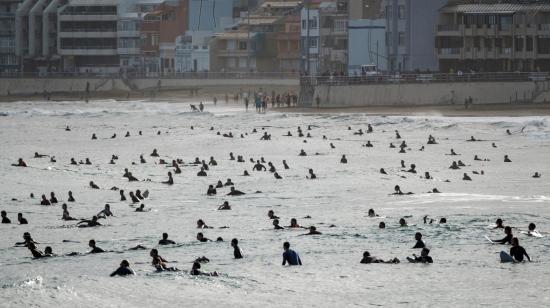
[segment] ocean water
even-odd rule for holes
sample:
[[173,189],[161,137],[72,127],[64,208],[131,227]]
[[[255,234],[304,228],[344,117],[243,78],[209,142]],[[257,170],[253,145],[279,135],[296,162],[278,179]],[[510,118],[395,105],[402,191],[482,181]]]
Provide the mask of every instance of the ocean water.
[[[184,103],[94,101],[87,104],[82,102],[21,102],[0,104],[0,209],[7,211],[12,225],[0,225],[0,307],[47,306],[70,307],[183,307],[201,304],[210,307],[333,307],[370,306],[455,307],[520,305],[526,307],[541,307],[550,305],[550,119],[546,117],[461,118],[453,117],[387,117],[351,114],[246,113],[240,106],[207,104],[205,113],[192,113]],[[506,221],[534,261],[528,264],[499,263],[499,252],[511,248],[506,245],[491,245],[484,237],[503,238],[503,231],[487,229],[499,216]],[[219,164],[208,171],[208,177],[197,177],[198,166],[186,165],[174,177],[175,185],[164,185],[168,168],[149,155],[155,147],[166,160],[180,158],[187,162],[214,157]],[[115,216],[101,221],[104,226],[93,228],[75,228],[73,222],[61,221],[61,205],[71,189],[77,201],[68,205],[72,217],[89,218],[109,203]],[[139,189],[151,192],[144,202],[151,212],[136,213],[129,202],[120,202],[118,192],[109,189],[114,186],[128,191]],[[294,216],[304,226],[316,225],[322,236],[301,236],[306,230],[273,230],[267,213],[271,208],[285,227]],[[419,252],[412,249],[415,233],[421,231],[434,259],[434,264],[410,264],[405,258]],[[58,257],[34,260],[27,248],[13,247],[29,231],[42,249],[50,245]],[[127,251],[138,244],[159,250],[161,255],[183,271],[156,273],[150,263],[149,250]],[[229,178],[247,195],[237,197],[225,196],[229,188],[218,189],[218,196],[206,197],[207,185]],[[301,267],[281,267],[282,243],[288,240],[304,261]],[[206,256],[211,260],[202,270],[220,272],[220,277],[190,276],[188,272],[195,257]],[[271,160],[283,178],[277,181],[270,172],[253,172],[250,158]],[[122,278],[109,278],[122,259],[128,259],[137,276]],[[401,264],[359,264],[364,250],[382,259],[400,258]],[[88,252],[87,240],[95,239],[99,247],[113,252],[95,255],[63,256],[71,252]],[[54,206],[39,206],[39,197],[54,191],[61,202]],[[532,221],[545,237],[535,239],[519,233]],[[245,259],[234,261],[229,241],[238,237]],[[156,247],[162,233],[168,232],[177,245]],[[200,230],[211,240],[221,236],[225,242],[200,243],[194,238]],[[404,139],[411,150],[404,154],[388,147],[390,142],[398,145]],[[399,161],[417,165],[418,174],[403,172]],[[121,176],[127,167],[138,179],[151,181],[129,182]],[[35,152],[56,156],[57,162],[32,158]],[[71,156],[78,161],[89,157],[93,165],[69,165]],[[198,230],[195,223],[200,217],[215,229]],[[467,166],[459,170],[448,169],[453,160],[461,159]],[[225,199],[234,207],[230,212],[215,210]],[[395,185],[415,195],[391,196]],[[246,164],[229,160],[229,152],[244,156]],[[352,133],[360,128],[366,131],[369,122],[375,132],[359,136]],[[312,134],[312,138],[297,138],[297,126]],[[20,156],[29,164],[28,168],[11,167]],[[18,211],[30,221],[28,225],[16,225]],[[373,208],[383,217],[367,218],[368,208]],[[426,145],[429,133],[438,139],[438,145]],[[317,173],[317,180],[305,179],[310,167]],[[400,229],[398,219],[405,216],[410,226]],[[273,136],[271,141],[259,141],[264,130]],[[108,164],[112,153],[120,157],[115,165]],[[437,221],[433,224],[423,224],[425,214]],[[420,178],[426,170],[434,177],[433,181]],[[102,188],[94,191],[87,185],[92,180]],[[471,182],[461,181],[464,172],[473,177]],[[233,133],[235,138],[219,137],[216,133]],[[348,164],[339,164],[342,153],[348,157]],[[139,154],[144,154],[147,164],[139,164]],[[438,188],[442,194],[428,194],[431,188]],[[512,163],[503,163],[503,155],[509,155]],[[475,154],[490,161],[473,161]],[[282,168],[282,160],[289,162],[290,170]],[[543,174],[538,180],[531,177],[535,171]],[[396,140],[394,131],[398,129],[403,139]],[[377,228],[380,221],[385,221],[387,229]],[[483,142],[467,142],[471,135]],[[447,218],[448,224],[437,224],[441,217]],[[460,156],[448,156],[452,147]],[[379,169],[384,167],[389,175],[380,175]],[[362,147],[369,139],[374,147]],[[297,156],[303,148],[309,156]],[[241,176],[245,169],[251,173],[250,177]],[[283,137],[290,130],[295,137]],[[92,133],[96,133],[99,140],[91,140]],[[132,137],[123,137],[128,130]]]

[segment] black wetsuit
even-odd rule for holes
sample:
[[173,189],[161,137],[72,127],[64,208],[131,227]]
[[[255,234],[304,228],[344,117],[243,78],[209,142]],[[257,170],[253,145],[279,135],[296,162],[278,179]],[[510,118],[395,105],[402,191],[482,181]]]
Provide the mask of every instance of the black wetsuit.
[[515,246],[510,249],[510,254],[516,261],[521,262],[524,260],[524,256],[527,256],[528,260],[529,258],[529,257],[525,250],[522,246]]
[[508,234],[510,235],[506,235],[503,239],[499,240],[495,240],[494,242],[496,243],[505,244],[511,244],[511,243],[513,236],[514,235]]
[[425,247],[425,243],[421,240],[418,240],[413,248],[414,249],[420,248],[424,248]]
[[164,245],[175,244],[175,242],[171,240],[167,239],[161,239],[158,244],[160,245]]
[[116,276],[121,276],[134,275],[134,273],[130,268],[126,267],[119,267],[117,270],[110,274],[111,277]]
[[6,224],[10,224],[11,222],[11,220],[9,218],[5,217],[4,218],[3,216],[2,221],[1,223]]
[[235,246],[234,249],[234,257],[235,259],[239,259],[243,258],[241,251],[238,246]]

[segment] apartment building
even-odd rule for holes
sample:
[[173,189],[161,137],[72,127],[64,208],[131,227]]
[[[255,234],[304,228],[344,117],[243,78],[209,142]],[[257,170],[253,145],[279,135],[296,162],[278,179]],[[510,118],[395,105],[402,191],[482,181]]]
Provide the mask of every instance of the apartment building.
[[468,1],[454,1],[439,11],[436,45],[439,64],[442,71],[478,71],[489,72],[520,71],[550,71],[550,3],[546,1],[479,1],[473,4]]
[[387,55],[389,63],[389,70],[393,72],[432,71],[438,71],[438,64],[436,52],[434,45],[438,17],[440,8],[447,4],[448,0],[384,0],[387,38],[386,37]]
[[0,0],[0,74],[4,72],[9,73],[18,71],[20,68],[20,58],[16,55],[15,48],[16,43],[15,38],[15,15],[18,5],[24,0]]
[[348,1],[340,0],[335,1],[324,1],[319,4],[319,31],[320,36],[319,45],[319,72],[322,74],[346,74],[348,69],[348,28],[349,10]]
[[322,0],[309,0],[304,2],[304,6],[301,10],[300,14],[301,20],[301,42],[300,46],[301,54],[301,71],[311,75],[318,75],[319,67],[319,44],[320,40],[319,21],[319,6]]

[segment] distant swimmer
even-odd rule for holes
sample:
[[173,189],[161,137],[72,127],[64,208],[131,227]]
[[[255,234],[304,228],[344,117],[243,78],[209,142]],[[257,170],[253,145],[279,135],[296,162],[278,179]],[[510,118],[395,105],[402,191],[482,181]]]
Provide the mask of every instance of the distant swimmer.
[[450,165],[449,169],[457,170],[460,169],[460,168],[457,163],[456,161],[453,161],[451,167]]
[[531,177],[534,178],[540,178],[541,176],[541,174],[537,172],[535,172],[535,174]]
[[124,190],[120,190],[119,192],[120,196],[120,201],[125,201],[127,200],[125,194],[124,195]]
[[423,248],[425,247],[425,243],[422,240],[422,234],[420,232],[416,232],[415,237],[416,243],[413,248],[414,249],[418,249]]
[[50,200],[49,200],[51,204],[59,203],[58,202],[58,201],[56,197],[54,192],[51,192],[50,195]]
[[282,230],[285,228],[279,225],[279,220],[277,219],[273,219],[272,225],[273,224],[275,230]]
[[289,228],[305,228],[301,226],[298,223],[296,218],[291,218],[290,223],[290,225],[286,227]]
[[92,140],[96,140],[97,138],[96,134],[94,133],[93,133],[91,138]]
[[65,129],[65,131],[71,131],[70,127],[67,125]]
[[398,130],[395,130],[395,135],[396,139],[401,139],[401,136]]
[[300,156],[307,156],[306,152],[302,149],[301,148],[299,155]]
[[370,147],[368,148],[373,147],[373,145],[369,139],[366,144],[365,143],[364,147]]
[[115,132],[111,137],[111,139],[115,139],[117,135],[116,134]]
[[231,246],[233,247],[234,251],[234,258],[237,259],[241,259],[243,258],[242,253],[238,245],[238,239],[234,238],[231,241]]
[[146,159],[145,161],[144,157],[142,153],[140,156],[140,162],[141,164],[145,164],[146,163]]
[[224,186],[221,180],[218,180],[216,185],[215,188],[223,188]]
[[210,239],[206,238],[202,232],[198,232],[200,233],[197,233],[196,239],[201,242],[206,242],[211,241]]
[[467,166],[460,160],[458,160],[457,164],[459,165],[457,166],[463,167]]
[[234,184],[229,177],[224,184],[224,186],[234,186]]
[[198,219],[197,222],[197,228],[202,229],[210,229],[213,228],[209,226],[205,224],[205,223],[202,219]]
[[404,218],[400,218],[399,223],[400,227],[408,227],[406,220]]
[[104,209],[99,212],[96,216],[99,218],[106,218],[110,216],[113,216],[113,214],[110,209],[110,205],[109,204],[105,204]]
[[20,158],[19,157],[18,162],[17,164],[12,164],[12,166],[19,167],[27,167],[27,164],[22,160],[24,159]]
[[273,173],[276,172],[276,168],[274,166],[271,162],[268,162],[268,166],[270,167],[269,170],[269,172]]
[[2,217],[1,223],[4,224],[10,224],[11,222],[11,221],[7,216],[7,215],[6,211],[2,210],[0,213],[1,213],[1,219]]
[[430,192],[427,193],[441,193],[437,188],[433,188]]
[[156,148],[152,150],[154,151],[149,155],[152,157],[159,157],[159,155],[157,149]]
[[473,142],[477,141],[481,141],[482,140],[477,140],[477,139],[473,137],[475,136],[471,136],[470,139],[469,139],[465,141]]
[[368,210],[368,216],[371,217],[378,217],[380,216],[376,214],[374,210],[374,208],[373,210],[372,208]]
[[88,165],[92,165],[92,164],[89,158],[86,158],[85,160],[85,164]]
[[430,173],[429,172],[425,172],[424,177],[424,178],[429,180],[434,178],[430,175]]
[[314,174],[313,169],[309,169],[309,176],[306,176],[306,178],[311,179],[315,179],[318,177]]
[[494,229],[504,229],[503,220],[500,218],[498,218],[495,223],[495,225]]
[[214,276],[214,277],[219,275],[216,271],[209,273],[204,272],[200,270],[201,268],[201,266],[199,262],[194,262],[192,266],[192,268],[190,272],[190,275],[195,276],[201,276],[199,275],[208,276]]
[[18,220],[19,224],[28,224],[28,222],[26,218],[24,218],[22,213],[18,213]]
[[395,264],[400,263],[399,259],[398,258],[394,258],[387,261],[382,260],[373,256],[367,251],[366,250],[363,254],[363,256],[360,262],[362,264],[382,263],[390,263]]
[[126,260],[122,260],[120,264],[119,268],[110,274],[111,277],[118,276],[124,276],[135,275],[135,273],[130,267],[130,265],[128,261]]
[[381,229],[385,229],[386,225],[385,226],[385,221],[384,223],[383,221],[379,223],[379,228]]
[[71,158],[70,160],[70,164],[73,165],[78,165],[78,164],[74,158]]
[[274,172],[274,175],[275,179],[282,179],[282,177],[276,172]]
[[523,247],[519,245],[519,241],[517,237],[512,238],[512,247],[510,250],[510,256],[512,256],[516,262],[523,262],[525,256],[529,262],[531,262],[531,258]]
[[229,155],[229,160],[235,160],[235,158],[233,152],[230,152]]
[[282,161],[284,169],[286,170],[290,169],[286,161],[287,160],[284,160]]
[[216,187],[215,189],[213,185],[209,185],[207,192],[207,196],[212,196],[217,194]]
[[168,177],[168,180],[161,183],[164,183],[162,184],[173,185],[174,183],[174,179],[173,181],[172,173],[170,172],[167,173]]
[[508,129],[506,131],[507,135],[512,135],[511,131]]
[[417,173],[416,169],[416,165],[415,164],[411,164],[410,167],[409,171],[408,169],[407,172],[412,173]]
[[244,170],[243,175],[244,176],[250,176],[249,172],[246,170]]
[[262,165],[258,159],[257,161],[253,168],[253,171],[267,171],[267,169],[263,164]]
[[129,195],[132,201],[132,203],[139,203],[140,201],[140,199],[136,196],[135,196],[134,192],[130,191]]
[[492,143],[492,147],[495,148],[497,148],[497,145],[494,143]]
[[268,213],[268,218],[271,219],[279,219],[279,217],[275,215],[274,211],[273,210],[269,210]]
[[62,220],[68,221],[71,220],[76,220],[76,218],[71,217],[68,210],[67,205],[68,204],[64,203],[62,205],[63,212],[62,216]]
[[331,149],[335,149],[335,147],[333,143],[330,143],[330,145]]
[[157,243],[160,245],[166,245],[177,244],[173,241],[168,239],[168,233],[163,233],[162,235],[162,239]]
[[165,264],[169,261],[167,261],[162,257],[159,254],[157,249],[153,249],[150,251],[150,255],[152,258],[152,264],[156,269],[158,271],[179,271],[177,268],[173,267],[169,267]]
[[528,228],[527,235],[531,235],[530,236],[534,234],[534,233],[538,233],[538,231],[536,229],[536,225],[534,223],[530,223],[528,226]]
[[231,206],[230,206],[228,201],[224,201],[224,203],[218,207],[218,210],[231,210]]
[[98,222],[98,218],[97,216],[93,216],[91,220],[82,220],[76,224],[77,226],[81,228],[88,227],[93,227],[100,226],[102,225]]
[[504,158],[504,162],[512,162],[508,156],[509,155],[505,155]]
[[29,232],[24,232],[23,237],[24,241],[22,242],[17,242],[16,241],[15,246],[27,246],[32,243],[33,244],[39,244],[38,242],[34,241],[32,237]]
[[216,159],[215,161],[214,157],[211,156],[209,161],[208,165],[212,166],[216,166],[218,165]]
[[347,159],[345,155],[342,155],[342,157],[340,161],[340,163],[345,164],[347,164],[348,160],[347,162]]
[[234,189],[236,188],[232,186],[229,193],[226,195],[231,196],[237,196],[244,195],[245,193],[241,191]]
[[130,182],[137,181],[139,180],[135,177],[133,175],[130,171],[128,174],[128,177],[127,177]]
[[200,177],[204,176],[207,176],[207,172],[206,174],[204,167],[201,167],[200,171],[197,173],[197,176],[202,176]]
[[302,235],[321,235],[322,233],[318,231],[317,231],[315,226],[311,226],[308,228],[309,232],[305,234]]
[[50,162],[53,163],[57,162],[57,161],[55,157],[56,156],[51,156],[50,158]]
[[68,191],[68,200],[66,201],[71,202],[75,202],[75,199],[73,195],[72,191]]
[[388,175],[387,174],[387,172],[383,169],[385,168],[381,168],[379,172],[382,174]]
[[359,129],[359,130],[353,133],[353,135],[363,135],[364,134],[362,130],[363,129]]
[[389,148],[396,148],[396,146],[392,143],[390,143]]
[[407,257],[407,260],[412,263],[433,263],[433,260],[431,256],[429,256],[430,250],[427,248],[423,248],[421,252],[421,254],[418,258],[415,254],[413,254],[413,258]]
[[453,150],[455,149],[451,149],[450,152],[449,156],[450,155],[455,156],[455,155],[459,155]]
[[400,162],[402,168],[406,168],[405,162],[406,161],[402,160]]
[[135,212],[148,212],[152,210],[150,209],[145,209],[145,204],[142,203],[139,207],[135,209]]
[[289,136],[289,137],[293,135],[290,133],[292,132],[288,131],[287,134],[283,135],[284,136]]
[[42,199],[40,203],[42,205],[47,205],[45,206],[51,205],[51,202],[47,199],[45,195],[42,195]]
[[49,157],[49,155],[44,154],[40,154],[37,152],[34,153],[34,158],[40,158]]
[[293,266],[302,265],[302,262],[298,254],[298,253],[293,250],[290,249],[290,243],[286,241],[283,245],[284,251],[283,256],[283,260],[282,265],[284,266],[288,263],[289,266]]
[[399,185],[395,185],[394,189],[394,193],[391,195],[411,195],[415,193],[409,192],[406,193],[402,192],[402,191]]
[[106,251],[96,246],[96,243],[94,239],[91,239],[89,242],[88,246],[91,248],[91,251],[89,251],[90,254],[103,253]]
[[373,128],[372,128],[371,124],[367,124],[367,133],[372,133],[373,132]]
[[427,144],[437,144],[436,139],[431,135],[429,135]]
[[125,135],[125,137],[130,137],[130,133],[128,130]]
[[505,237],[499,240],[491,240],[495,243],[504,244],[512,244],[512,237],[513,239],[512,228],[509,226],[504,227]]
[[97,185],[92,181],[90,181],[89,186],[93,189],[100,189],[98,185]]
[[466,181],[470,181],[472,180],[471,177],[469,177],[467,173],[464,173],[463,176],[463,180]]

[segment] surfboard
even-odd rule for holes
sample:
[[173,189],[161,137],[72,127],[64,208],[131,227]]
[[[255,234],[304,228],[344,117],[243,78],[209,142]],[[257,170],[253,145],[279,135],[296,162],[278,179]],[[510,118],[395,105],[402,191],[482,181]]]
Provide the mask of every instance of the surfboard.
[[496,244],[486,235],[484,237],[492,244]]
[[541,238],[544,236],[538,232],[539,231],[536,231],[536,230],[531,232],[527,231],[520,231],[520,233],[530,236],[534,237]]
[[501,262],[506,263],[511,263],[515,262],[515,261],[512,256],[511,256],[507,253],[501,250],[500,255]]

